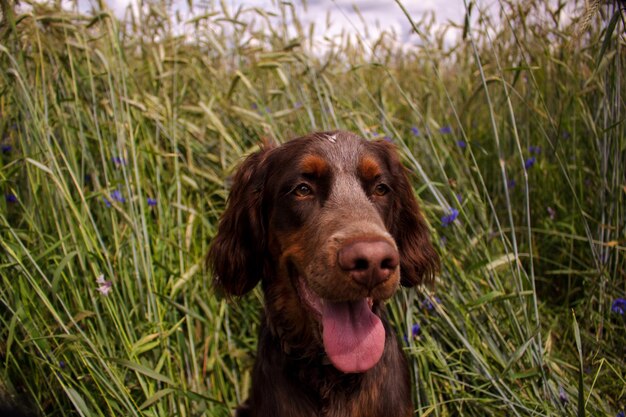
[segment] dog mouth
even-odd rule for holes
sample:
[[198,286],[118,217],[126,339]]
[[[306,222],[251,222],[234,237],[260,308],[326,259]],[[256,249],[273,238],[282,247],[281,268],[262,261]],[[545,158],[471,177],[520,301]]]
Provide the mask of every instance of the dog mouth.
[[315,293],[307,284],[304,277],[297,276],[297,289],[301,299],[319,318],[322,328],[322,340],[325,351],[333,366],[344,373],[362,373],[374,367],[382,357],[385,343],[385,331],[381,319],[372,310],[374,300],[370,297],[345,301],[334,301],[322,298]]

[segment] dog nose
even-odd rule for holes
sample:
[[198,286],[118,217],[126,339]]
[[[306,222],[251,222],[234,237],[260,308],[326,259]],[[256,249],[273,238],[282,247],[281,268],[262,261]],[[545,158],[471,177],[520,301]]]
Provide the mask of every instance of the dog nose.
[[338,258],[338,263],[341,269],[348,273],[351,278],[358,283],[366,288],[371,289],[382,283],[388,279],[397,267],[399,263],[399,255],[397,250],[390,244],[385,241],[357,241],[348,244],[339,251]]

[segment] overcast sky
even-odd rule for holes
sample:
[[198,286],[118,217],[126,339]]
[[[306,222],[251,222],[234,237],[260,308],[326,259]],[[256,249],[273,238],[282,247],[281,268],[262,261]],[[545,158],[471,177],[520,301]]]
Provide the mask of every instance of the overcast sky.
[[[299,20],[303,23],[307,24],[311,22],[315,23],[317,37],[335,35],[344,30],[364,36],[363,25],[360,19],[353,9],[356,4],[366,24],[371,38],[375,39],[382,30],[395,30],[399,40],[404,43],[408,38],[410,31],[409,23],[401,9],[394,0],[307,0],[307,10],[305,11],[299,0],[293,0],[292,3],[297,6]],[[458,23],[462,23],[465,12],[464,0],[403,0],[402,3],[414,20],[419,21],[426,13],[435,12],[437,26],[449,20]],[[277,0],[225,0],[225,3],[235,9],[240,6],[258,7],[267,10],[277,10]],[[123,16],[125,10],[130,3],[137,0],[105,0],[118,16]],[[493,6],[498,0],[478,0],[480,8]],[[187,10],[187,0],[173,0],[183,10]],[[326,17],[329,10],[331,14],[331,27],[326,31]],[[82,8],[92,0],[78,0]],[[450,32],[447,36],[450,40],[459,34]]]

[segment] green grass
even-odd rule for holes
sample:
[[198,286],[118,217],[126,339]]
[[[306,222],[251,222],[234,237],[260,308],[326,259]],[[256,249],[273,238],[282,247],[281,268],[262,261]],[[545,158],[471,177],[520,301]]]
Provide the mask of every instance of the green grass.
[[[309,28],[298,26],[297,7],[283,2],[272,10],[215,8],[196,12],[193,43],[176,34],[176,17],[161,3],[145,3],[141,14],[118,23],[105,8],[86,15],[23,1],[33,9],[17,11],[4,1],[0,25],[0,188],[0,393],[21,395],[48,416],[223,416],[246,396],[255,349],[261,295],[258,289],[241,300],[225,301],[215,297],[203,262],[228,192],[230,176],[241,158],[269,136],[281,142],[313,130],[343,128],[368,137],[389,136],[401,149],[443,262],[435,289],[403,290],[389,304],[393,324],[402,336],[417,322],[422,332],[405,346],[414,375],[416,415],[448,416],[615,415],[626,407],[626,320],[611,308],[615,299],[626,298],[625,227],[626,160],[624,15],[617,10],[619,2],[579,8],[570,21],[558,5],[546,9],[541,1],[502,2],[499,27],[471,2],[461,41],[449,46],[428,20],[414,21],[416,45],[401,52],[394,48],[388,33],[372,44],[342,35],[321,53],[312,53]],[[107,297],[99,292],[96,279],[101,275],[113,284]],[[445,227],[441,220],[453,208],[460,212],[457,221]],[[286,22],[294,18],[296,30],[288,33]],[[251,21],[267,24],[264,32]]]

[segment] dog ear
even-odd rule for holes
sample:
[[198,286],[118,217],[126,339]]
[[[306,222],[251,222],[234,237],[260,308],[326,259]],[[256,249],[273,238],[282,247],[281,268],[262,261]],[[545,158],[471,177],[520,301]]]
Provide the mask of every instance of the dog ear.
[[218,231],[211,245],[207,259],[209,266],[213,273],[213,285],[220,292],[224,292],[230,295],[240,296],[252,290],[261,279],[265,270],[266,246],[265,228],[262,209],[263,197],[263,188],[266,170],[265,164],[266,156],[272,146],[268,146],[247,157],[237,170],[233,180],[233,184],[227,202],[226,207],[218,226]]
[[421,212],[412,187],[409,181],[406,168],[401,163],[395,146],[385,141],[374,142],[383,149],[391,173],[395,198],[393,202],[392,211],[388,227],[397,244],[400,254],[401,284],[406,287],[410,287],[420,284],[432,284],[439,267],[439,258],[431,243],[429,230]]

